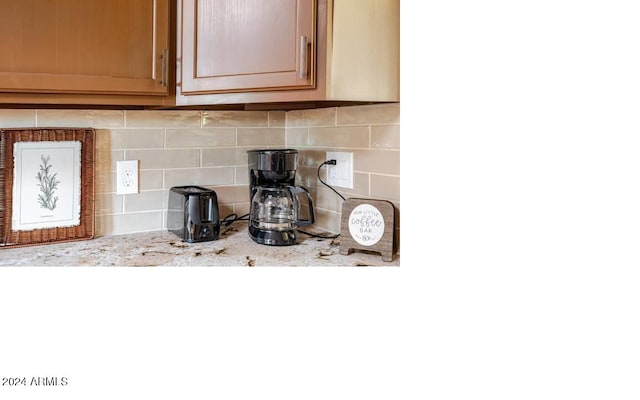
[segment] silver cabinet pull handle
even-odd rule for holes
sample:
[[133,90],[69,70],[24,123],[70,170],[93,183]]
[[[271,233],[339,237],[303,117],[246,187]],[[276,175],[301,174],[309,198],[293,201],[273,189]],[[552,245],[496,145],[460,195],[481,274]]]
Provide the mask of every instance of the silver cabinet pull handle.
[[308,75],[308,69],[307,71],[308,61],[308,38],[304,35],[300,37],[300,70],[299,75],[300,79],[307,79]]
[[161,54],[162,60],[162,68],[161,85],[167,87],[168,85],[168,61],[169,63],[168,56],[168,49],[163,49],[162,56]]

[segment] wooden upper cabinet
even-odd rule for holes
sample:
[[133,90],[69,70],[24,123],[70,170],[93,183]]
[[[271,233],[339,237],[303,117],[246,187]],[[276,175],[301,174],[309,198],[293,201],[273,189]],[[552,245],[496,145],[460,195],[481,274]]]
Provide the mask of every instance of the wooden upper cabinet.
[[182,0],[178,5],[177,78],[176,105],[202,105],[331,101],[358,102],[399,102],[399,0]]
[[314,86],[315,25],[315,0],[183,0],[182,16],[184,20],[182,42],[182,93],[210,93],[236,91],[254,91],[259,90],[309,88]]
[[[169,93],[167,88],[169,36],[169,0],[0,0],[0,92],[16,93],[16,98],[30,94],[107,94],[165,96]],[[109,102],[105,99],[98,102]]]
[[179,106],[258,105],[312,102],[399,102],[399,0],[0,0],[0,104],[144,106],[165,108]]

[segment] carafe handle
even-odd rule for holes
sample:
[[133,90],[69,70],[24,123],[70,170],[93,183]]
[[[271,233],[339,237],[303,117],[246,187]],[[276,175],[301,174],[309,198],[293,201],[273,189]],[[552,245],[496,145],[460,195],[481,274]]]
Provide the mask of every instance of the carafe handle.
[[[309,192],[307,189],[301,186],[291,186],[290,189],[294,196],[300,193],[304,193],[308,200],[309,214],[309,219],[301,220],[299,216],[296,222],[297,226],[308,226],[314,223],[315,221],[313,202]],[[298,216],[300,215],[299,209],[298,211]]]

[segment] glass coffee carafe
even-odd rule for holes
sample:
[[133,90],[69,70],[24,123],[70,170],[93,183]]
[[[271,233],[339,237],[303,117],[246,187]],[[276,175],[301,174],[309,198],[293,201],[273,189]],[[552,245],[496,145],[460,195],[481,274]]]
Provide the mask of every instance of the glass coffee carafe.
[[[299,186],[277,185],[257,186],[251,202],[251,213],[249,229],[252,237],[259,243],[273,245],[288,245],[297,243],[298,239],[297,227],[312,225],[315,221],[312,198],[306,188]],[[298,195],[302,195],[307,198],[308,210],[308,219],[301,219],[301,206]]]

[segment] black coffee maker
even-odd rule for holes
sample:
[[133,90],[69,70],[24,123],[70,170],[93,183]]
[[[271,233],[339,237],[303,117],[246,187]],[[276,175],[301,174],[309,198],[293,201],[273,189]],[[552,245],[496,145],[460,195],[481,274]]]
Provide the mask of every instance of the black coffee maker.
[[[259,149],[248,151],[250,203],[249,234],[254,241],[260,244],[281,246],[297,244],[299,240],[298,227],[312,225],[315,221],[313,202],[307,189],[301,186],[295,186],[295,176],[297,167],[298,151],[294,149]],[[308,219],[300,219],[301,211],[300,196],[306,197],[308,208]]]

